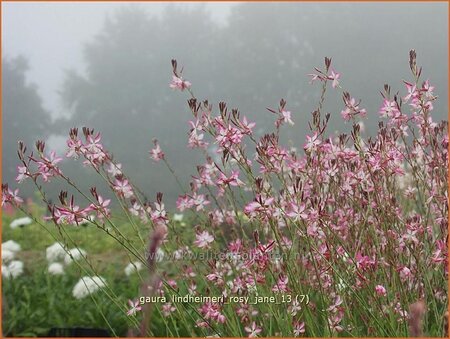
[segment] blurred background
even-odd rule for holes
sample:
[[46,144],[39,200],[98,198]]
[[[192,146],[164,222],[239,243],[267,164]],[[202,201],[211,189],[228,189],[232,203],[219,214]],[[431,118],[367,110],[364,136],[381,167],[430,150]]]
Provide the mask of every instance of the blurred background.
[[[405,93],[403,81],[411,78],[408,62],[410,49],[416,49],[418,56],[418,64],[423,66],[423,80],[428,79],[436,86],[435,92],[439,97],[433,114],[435,120],[447,119],[448,87],[448,3],[138,3],[2,3],[2,165],[3,181],[16,188],[15,172],[18,161],[16,153],[18,139],[24,140],[30,149],[36,139],[46,140],[47,147],[64,154],[68,132],[71,127],[91,127],[102,133],[104,145],[123,166],[124,170],[152,200],[158,190],[164,192],[166,204],[172,208],[180,189],[162,163],[154,164],[147,153],[153,146],[152,139],[157,137],[169,162],[186,187],[202,157],[201,152],[187,149],[188,122],[191,117],[186,102],[189,94],[172,91],[168,86],[171,79],[171,59],[175,58],[184,69],[183,76],[193,84],[193,90],[198,99],[207,99],[217,107],[218,102],[225,101],[230,108],[237,108],[252,121],[257,123],[255,130],[258,137],[272,130],[276,118],[265,107],[276,108],[280,99],[284,98],[295,122],[294,126],[285,127],[282,140],[288,145],[301,147],[308,130],[308,121],[320,97],[320,84],[309,84],[308,75],[315,66],[322,67],[324,56],[332,58],[335,69],[341,73],[341,83],[367,110],[366,135],[376,131],[383,84],[390,84],[393,92]],[[332,114],[329,131],[350,132],[351,126],[343,122],[340,113],[344,105],[338,91],[329,91],[324,109]],[[75,166],[72,160],[64,160],[61,168],[84,188],[98,184],[96,176],[79,162]],[[24,185],[20,190],[23,196],[33,196],[33,187]],[[64,187],[53,181],[50,187],[53,197]]]

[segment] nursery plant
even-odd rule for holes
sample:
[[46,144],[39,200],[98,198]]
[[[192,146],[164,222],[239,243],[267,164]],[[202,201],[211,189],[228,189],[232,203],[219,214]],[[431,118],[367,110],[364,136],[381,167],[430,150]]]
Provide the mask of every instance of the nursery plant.
[[[18,155],[20,161],[16,182],[32,182],[45,208],[46,213],[30,213],[17,189],[5,183],[2,187],[2,205],[11,204],[42,227],[63,250],[76,269],[79,285],[72,298],[92,301],[113,336],[128,334],[117,331],[120,313],[131,336],[318,337],[364,337],[447,336],[445,316],[448,303],[448,190],[448,123],[433,121],[433,104],[437,100],[432,83],[423,77],[413,49],[408,57],[412,77],[399,83],[404,88],[398,92],[387,85],[381,90],[379,112],[366,111],[362,102],[343,88],[345,76],[337,71],[329,58],[309,75],[312,84],[319,87],[320,98],[309,122],[309,131],[304,143],[295,148],[283,145],[280,139],[285,128],[295,128],[296,124],[285,100],[281,99],[276,107],[266,109],[267,119],[273,119],[273,130],[258,139],[254,134],[255,124],[238,110],[229,108],[226,103],[213,104],[194,95],[193,87],[173,59],[171,88],[186,96],[188,109],[192,117],[188,127],[187,147],[204,155],[204,162],[193,171],[189,187],[184,187],[159,142],[155,139],[147,156],[171,173],[180,186],[176,214],[166,210],[162,192],[149,197],[126,174],[126,164],[118,163],[102,142],[101,133],[88,127],[71,129],[67,141],[66,160],[92,168],[104,181],[110,192],[94,187],[85,192],[59,168],[63,156],[47,149],[44,142],[37,141],[35,147],[19,142]],[[130,270],[137,274],[130,297],[107,278],[107,266],[95,265],[86,247],[81,252],[79,239],[74,239],[73,228],[83,229],[85,222],[98,239],[111,239]],[[342,97],[340,112],[325,112],[327,91],[337,91]],[[371,136],[364,133],[364,119],[369,115],[379,115],[378,129]],[[52,202],[45,190],[49,181],[62,185],[58,202]],[[330,132],[330,118],[334,114],[347,123],[348,131]],[[4,280],[4,292],[10,293],[16,278],[10,277]],[[97,302],[100,295],[109,302],[107,313],[103,304]],[[6,312],[3,319],[14,319],[14,314]],[[216,146],[214,155],[207,146]]]

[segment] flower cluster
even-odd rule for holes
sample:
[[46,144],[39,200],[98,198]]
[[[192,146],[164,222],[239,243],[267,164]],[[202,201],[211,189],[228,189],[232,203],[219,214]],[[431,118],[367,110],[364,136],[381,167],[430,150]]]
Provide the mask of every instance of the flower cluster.
[[[404,113],[400,97],[391,95],[389,86],[385,86],[380,116],[388,120],[380,122],[378,133],[368,141],[362,137],[362,121],[369,113],[347,92],[342,92],[345,107],[341,113],[342,119],[353,122],[351,135],[326,136],[329,114],[322,119],[321,105],[313,114],[311,133],[306,136],[303,155],[280,145],[278,133],[264,135],[259,141],[254,140],[247,119],[241,120],[238,110],[229,111],[224,103],[220,103],[218,116],[214,118],[212,106],[197,103],[195,98],[189,100],[189,106],[196,120],[191,122],[190,145],[199,147],[209,144],[208,135],[222,156],[221,164],[207,157],[206,162],[198,166],[198,173],[191,182],[192,191],[180,196],[177,202],[178,211],[192,210],[208,216],[209,228],[197,232],[194,246],[205,250],[220,242],[220,228],[232,230],[236,238],[228,243],[224,256],[210,264],[209,272],[203,273],[206,280],[225,295],[248,295],[269,288],[272,293],[298,291],[299,285],[293,282],[301,281],[301,287],[319,291],[325,298],[328,329],[332,333],[353,330],[346,320],[349,303],[362,303],[348,294],[351,285],[356,295],[367,294],[377,303],[383,303],[381,314],[390,311],[401,322],[407,320],[407,312],[398,312],[398,304],[404,302],[389,281],[402,283],[405,293],[417,293],[420,298],[425,298],[424,280],[420,273],[421,267],[432,267],[447,276],[447,254],[445,244],[447,209],[447,184],[446,177],[448,136],[445,123],[435,123],[430,115],[436,98],[428,80],[419,86],[405,81],[407,94],[403,99],[412,111]],[[258,324],[258,314],[243,305],[235,309],[249,336],[258,335],[263,329]],[[324,70],[317,69],[312,80],[330,81],[332,89],[340,89],[340,74],[331,67],[331,59],[326,58]],[[227,320],[217,315],[222,314],[222,306],[206,303],[198,310],[210,321],[219,324]],[[298,312],[302,307],[294,303],[288,307],[297,315],[292,321],[293,335],[305,334],[304,311]],[[277,115],[276,128],[286,123],[293,125],[290,112],[285,109],[286,102],[281,100],[278,110],[268,110]],[[247,187],[254,193],[253,199],[236,200],[235,190]],[[246,147],[245,135],[256,147],[254,159],[259,166],[257,174]],[[255,228],[255,247],[244,235],[247,224]],[[198,275],[184,274],[193,286],[199,286]],[[202,203],[208,193],[214,195],[214,206]],[[295,259],[288,260],[287,253],[295,253]],[[236,206],[243,206],[243,213],[236,211]],[[407,139],[408,134],[414,136],[414,140]]]
[[18,260],[14,260],[17,253],[21,252],[21,246],[13,240],[9,240],[1,244],[2,276],[7,279],[11,278],[15,278],[22,275],[24,265],[22,261]]
[[77,299],[81,299],[86,297],[100,289],[105,287],[106,286],[106,282],[102,277],[96,276],[92,277],[86,276],[80,279],[74,287],[72,292],[73,296]]
[[[256,139],[253,132],[255,125],[236,109],[229,109],[225,103],[219,103],[217,113],[207,101],[200,102],[193,95],[190,82],[183,79],[174,59],[171,88],[189,91],[188,103],[193,119],[189,122],[188,147],[200,150],[206,156],[191,179],[189,189],[177,198],[177,211],[187,213],[191,228],[176,213],[171,219],[159,192],[151,203],[123,172],[122,165],[114,162],[101,144],[100,134],[84,128],[85,141],[78,140],[76,129],[70,131],[68,158],[80,157],[104,178],[127,218],[140,236],[136,220],[151,226],[155,235],[150,241],[147,268],[153,279],[145,290],[162,297],[185,292],[194,297],[207,293],[225,298],[239,297],[235,303],[207,301],[195,306],[190,315],[194,317],[194,330],[204,335],[215,335],[227,330],[227,335],[252,337],[266,335],[302,336],[369,335],[395,336],[408,319],[408,305],[416,298],[426,300],[434,311],[444,309],[447,299],[444,284],[448,275],[447,231],[448,209],[447,175],[448,159],[448,129],[446,123],[433,121],[434,88],[429,81],[420,82],[421,71],[416,65],[414,52],[410,56],[410,65],[414,79],[406,82],[406,96],[392,95],[388,84],[382,93],[378,130],[369,138],[364,137],[362,120],[369,114],[355,98],[341,88],[341,74],[331,67],[331,59],[325,57],[325,69],[316,68],[311,77],[322,84],[321,100],[313,113],[302,148],[296,149],[282,145],[279,131],[283,124],[295,125],[285,100],[281,99],[277,109],[269,109],[275,116],[275,130]],[[105,199],[92,187],[86,208],[79,207],[63,190],[58,205],[48,204],[56,225],[77,224],[95,215],[93,223],[109,235],[122,235],[110,219],[109,199]],[[72,186],[72,182],[56,167],[60,160],[54,153],[47,157],[43,156],[43,144],[38,144],[38,156],[26,153],[23,145],[19,152],[23,165],[19,169],[18,180],[59,177]],[[323,114],[323,101],[330,84],[333,90],[341,92],[345,108],[340,112],[343,120],[352,124],[349,134],[328,134],[330,113]],[[99,277],[96,282],[81,280],[74,290],[74,296],[80,298],[104,284]],[[277,304],[249,303],[249,299],[270,296],[283,300],[282,311],[289,316],[271,318],[267,326],[269,314],[280,314]],[[154,267],[166,264],[154,257],[159,251],[180,259],[156,278]],[[152,159],[165,165],[174,173],[157,140],[149,154]],[[159,311],[163,317],[184,317],[172,302],[163,302]],[[3,186],[3,201],[19,205],[18,193]],[[127,276],[145,267],[136,260],[124,269]],[[137,301],[129,300],[129,315],[137,316],[142,307]],[[380,328],[378,321],[389,317],[392,328]],[[215,145],[216,158],[208,154],[209,145]],[[207,256],[207,260],[195,260],[199,254]],[[37,170],[30,168],[32,163],[37,164]],[[105,224],[116,230],[112,234]],[[308,296],[307,302],[298,296]],[[55,257],[52,249],[47,255]]]

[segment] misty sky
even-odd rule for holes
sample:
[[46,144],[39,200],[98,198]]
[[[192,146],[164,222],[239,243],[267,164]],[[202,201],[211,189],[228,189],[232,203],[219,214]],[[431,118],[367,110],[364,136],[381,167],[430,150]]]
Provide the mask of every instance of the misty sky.
[[[38,85],[38,91],[43,100],[44,106],[56,117],[61,111],[61,107],[58,92],[63,79],[65,70],[72,69],[83,72],[83,44],[91,39],[103,27],[105,16],[111,16],[117,8],[131,5],[140,6],[153,15],[160,15],[167,4],[162,2],[140,3],[129,2],[125,3],[119,2],[60,3],[56,2],[43,3],[28,2],[2,2],[2,45],[3,55],[9,58],[22,55],[28,58],[30,69],[27,75],[29,81]],[[191,3],[178,3],[177,6],[184,6],[188,7],[203,6],[208,10],[215,21],[221,24],[225,24],[231,7],[236,4],[227,2],[213,3],[205,3],[193,2]]]
[[[47,3],[25,2],[2,2],[2,43],[3,57],[11,58],[21,54],[27,58],[30,68],[27,74],[28,80],[36,84],[39,93],[43,101],[43,106],[51,112],[54,117],[61,114],[65,115],[69,112],[64,112],[57,92],[61,87],[65,70],[74,69],[83,74],[83,45],[92,39],[102,28],[106,16],[112,16],[119,7],[134,5],[140,6],[152,15],[160,15],[168,3],[158,2],[143,3],[123,2],[93,2],[85,3],[75,2],[65,3],[51,2]],[[226,24],[231,7],[237,3],[225,2],[214,3],[196,2],[176,4],[185,7],[204,6],[210,12],[214,20],[221,24]],[[369,6],[402,6],[394,4],[365,4]],[[405,33],[409,30],[405,22]],[[422,7],[426,4],[414,4]],[[440,34],[438,29],[435,33]]]

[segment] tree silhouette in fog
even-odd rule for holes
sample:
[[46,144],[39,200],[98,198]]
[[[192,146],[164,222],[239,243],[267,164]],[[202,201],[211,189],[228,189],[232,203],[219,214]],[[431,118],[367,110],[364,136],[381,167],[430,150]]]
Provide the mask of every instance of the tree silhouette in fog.
[[2,132],[3,172],[3,181],[13,183],[16,175],[16,168],[19,163],[17,155],[17,144],[18,140],[22,140],[32,148],[36,140],[44,137],[48,134],[50,123],[50,114],[43,108],[41,99],[37,91],[37,85],[27,83],[26,78],[26,73],[29,67],[27,60],[23,57],[17,57],[13,59],[2,58],[2,115],[3,119],[2,124],[3,128]]
[[[106,19],[103,29],[94,39],[85,45],[84,53],[87,73],[86,78],[73,72],[67,74],[62,94],[63,99],[67,106],[72,107],[73,115],[66,126],[90,126],[101,132],[106,146],[110,149],[118,161],[125,163],[130,175],[143,187],[155,189],[172,188],[174,196],[179,190],[173,183],[173,178],[169,177],[152,165],[148,154],[153,136],[159,138],[169,158],[180,173],[189,171],[192,167],[192,153],[184,152],[186,148],[185,140],[187,123],[189,118],[185,103],[188,98],[173,92],[168,86],[171,71],[170,60],[175,57],[180,59],[189,69],[189,74],[201,74],[193,81],[203,85],[214,82],[212,77],[199,69],[211,60],[216,27],[204,10],[189,11],[169,6],[162,18],[152,17],[137,7],[126,7],[117,12],[114,17]],[[169,154],[177,154],[176,158],[171,158]]]
[[[200,158],[198,152],[187,150],[185,138],[190,114],[186,104],[187,94],[173,93],[169,87],[171,67],[170,60],[174,58],[185,68],[185,77],[193,83],[194,92],[199,99],[207,98],[216,106],[221,101],[227,102],[230,108],[237,108],[257,125],[255,132],[258,137],[268,132],[276,119],[265,107],[276,107],[281,97],[287,100],[287,107],[292,113],[296,125],[285,130],[283,142],[291,140],[293,145],[300,147],[308,130],[307,122],[318,101],[320,90],[309,85],[307,75],[316,66],[321,65],[325,56],[333,57],[334,63],[344,75],[346,86],[369,112],[366,123],[368,131],[375,126],[381,97],[374,96],[385,83],[409,74],[405,62],[410,48],[419,48],[419,57],[427,64],[418,42],[424,46],[423,51],[437,49],[441,43],[438,36],[430,36],[425,29],[416,31],[415,35],[401,36],[398,16],[404,16],[403,21],[419,18],[425,22],[432,20],[432,13],[426,8],[415,8],[405,12],[398,10],[386,14],[381,7],[356,6],[349,4],[304,4],[270,3],[259,4],[245,3],[233,7],[226,25],[217,25],[204,8],[186,9],[169,5],[160,17],[152,16],[140,7],[125,7],[106,19],[102,30],[85,45],[84,55],[86,75],[68,72],[62,92],[63,100],[74,114],[64,127],[89,126],[103,133],[105,144],[114,154],[119,162],[126,164],[126,170],[146,192],[164,191],[173,199],[180,191],[175,182],[160,164],[152,166],[148,154],[153,136],[158,139],[168,159],[186,184]],[[333,129],[343,131],[349,128],[340,117],[339,95],[336,91],[330,94],[324,108],[332,113],[331,124]],[[435,84],[445,87],[446,81],[444,73],[435,72]],[[390,52],[405,56],[387,63],[386,54]],[[380,22],[377,15],[367,15],[368,8],[387,20]],[[428,60],[435,61],[437,57],[431,51]],[[396,83],[394,88],[400,88],[404,84]]]

